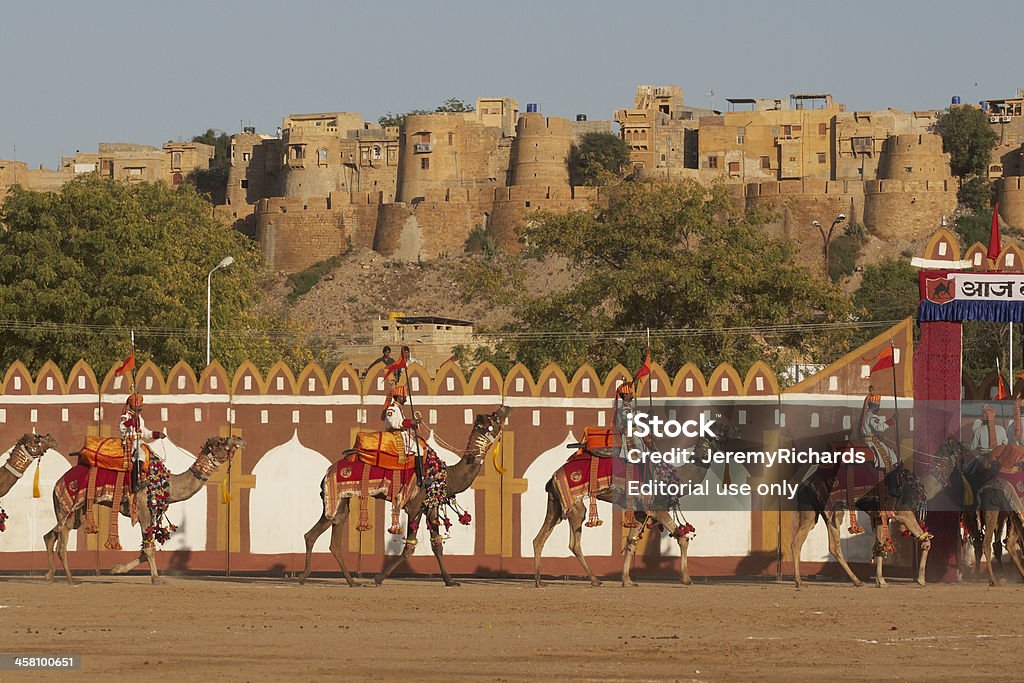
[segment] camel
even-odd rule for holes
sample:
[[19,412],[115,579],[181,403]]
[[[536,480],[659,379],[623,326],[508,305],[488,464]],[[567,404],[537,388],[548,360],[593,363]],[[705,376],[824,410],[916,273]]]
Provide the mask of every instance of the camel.
[[[487,414],[477,415],[461,460],[457,464],[446,467],[448,493],[453,496],[469,488],[480,471],[486,452],[500,435],[505,419],[510,412],[510,407],[501,406],[497,411]],[[345,566],[342,550],[342,532],[349,514],[352,498],[342,497],[333,513],[324,512],[321,517],[304,536],[306,550],[304,571],[299,577],[299,583],[304,584],[310,575],[313,547],[318,538],[330,527],[331,531],[330,551],[338,563],[348,585],[354,587],[358,585]],[[402,506],[408,517],[404,551],[388,564],[373,580],[373,585],[380,586],[400,564],[405,561],[414,548],[421,516],[426,514],[429,526],[436,528],[439,522],[439,511],[435,509],[424,509],[426,490],[420,485],[416,494]],[[431,547],[436,558],[445,586],[459,586],[448,572],[443,561],[443,540],[440,535],[431,533]],[[337,464],[331,466],[321,483],[321,498],[327,500],[327,478],[334,475]],[[386,499],[386,494],[382,492],[371,496],[378,499]]]
[[978,508],[984,522],[984,537],[983,544],[990,588],[997,585],[993,569],[992,555],[993,551],[993,538],[998,530],[1005,524],[1007,528],[1007,538],[1005,546],[1023,580],[1024,568],[1019,557],[1018,544],[1024,544],[1024,507],[1017,493],[1009,482],[997,476],[993,478],[978,490]]
[[[896,495],[891,504],[894,519],[920,542],[920,562],[916,584],[925,586],[925,570],[932,535],[922,528],[915,510],[923,511],[924,506],[947,486],[952,475],[959,470],[967,450],[964,445],[949,438],[940,447],[928,472],[918,477],[899,465],[887,473],[882,481],[857,500],[852,515],[859,509],[869,514],[876,539],[874,554],[876,586],[884,588],[887,584],[883,575],[883,562],[889,520],[884,519],[880,501],[890,497],[888,492],[895,491]],[[803,585],[800,569],[800,553],[807,536],[816,523],[819,516],[826,522],[829,538],[829,550],[855,586],[860,587],[863,583],[850,568],[843,554],[840,542],[840,529],[846,510],[840,507],[829,510],[828,496],[836,483],[834,479],[828,482],[825,490],[815,487],[813,475],[799,485],[796,495],[799,507],[798,526],[791,545],[796,589],[800,589]]]
[[26,432],[14,445],[4,466],[0,468],[0,498],[5,495],[24,474],[33,461],[41,457],[47,449],[56,449],[57,443],[49,434],[41,435]]
[[[553,530],[565,519],[569,521],[570,535],[569,548],[581,564],[592,586],[603,585],[588,565],[581,546],[582,528],[587,512],[582,498],[576,501],[570,509],[564,510],[555,488],[554,475],[548,481],[545,487],[548,494],[546,516],[533,542],[535,574],[535,587],[542,588],[546,585],[541,578],[541,558],[544,546]],[[634,587],[638,585],[631,578],[632,561],[643,530],[652,522],[660,524],[671,536],[676,538],[680,551],[679,577],[682,585],[692,585],[692,580],[688,572],[687,562],[688,536],[680,529],[667,500],[658,506],[665,509],[644,511],[636,510],[635,515],[638,525],[630,529],[625,543],[622,582],[623,587]],[[692,461],[675,468],[680,482],[689,482],[696,485],[705,480],[709,464],[703,463],[705,454],[710,451],[720,450],[727,438],[736,434],[731,433],[713,438],[703,437],[698,441]],[[621,505],[624,493],[621,487],[613,485],[596,489],[597,499],[617,505]]]
[[[195,462],[187,471],[169,475],[167,504],[189,499],[203,487],[214,471],[233,457],[237,449],[246,447],[244,439],[239,436],[225,437],[211,437],[205,442]],[[57,496],[57,487],[63,486],[63,478],[55,487],[53,497],[57,525],[44,536],[48,562],[47,581],[52,581],[55,573],[54,556],[55,547],[69,583],[75,583],[69,567],[66,555],[67,540],[71,531],[81,526],[86,502],[82,497],[70,509],[66,509]],[[112,569],[113,574],[127,573],[145,561],[149,563],[152,584],[161,583],[155,560],[155,544],[151,538],[144,538],[143,547],[139,556],[127,564],[117,564]],[[133,494],[139,524],[144,531],[153,523],[147,503],[147,488],[143,487]],[[130,516],[130,511],[127,491],[118,508],[121,515]],[[111,498],[99,499],[95,503],[113,508]]]

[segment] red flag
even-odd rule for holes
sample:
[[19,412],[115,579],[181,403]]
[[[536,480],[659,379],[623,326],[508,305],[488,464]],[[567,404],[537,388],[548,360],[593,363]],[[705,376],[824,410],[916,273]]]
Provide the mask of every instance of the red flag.
[[648,352],[645,360],[643,364],[634,374],[634,382],[650,374],[650,353]]
[[133,349],[128,358],[126,358],[123,362],[115,371],[115,375],[121,375],[125,373],[130,372],[135,369],[135,362],[134,351]]
[[403,369],[407,367],[407,359],[405,355],[402,355],[400,359],[394,363],[388,366],[384,375],[385,381],[391,374],[397,370]]
[[872,374],[879,370],[894,367],[894,355],[893,346],[884,348],[880,353],[873,357],[863,358],[864,362],[869,362],[873,360],[877,361],[872,366],[870,370]]
[[1001,374],[998,377],[998,389],[994,400],[1002,400],[1008,398],[1009,396],[1007,389]]
[[998,203],[996,203],[993,211],[990,234],[990,239],[987,254],[988,259],[995,261],[998,259],[1001,252],[1001,247],[998,208]]

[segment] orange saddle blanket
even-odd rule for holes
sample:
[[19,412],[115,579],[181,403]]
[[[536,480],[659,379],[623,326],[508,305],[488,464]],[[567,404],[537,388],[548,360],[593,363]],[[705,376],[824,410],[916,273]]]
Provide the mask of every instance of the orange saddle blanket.
[[586,427],[584,433],[584,448],[588,453],[602,457],[608,457],[620,453],[621,443],[621,437],[617,434],[615,430],[608,428],[590,427]]
[[[402,433],[395,431],[385,431],[381,432],[364,432],[357,434],[355,447],[359,460],[370,465],[387,470],[412,470],[415,465],[415,458],[411,455],[407,454]],[[419,438],[419,452],[426,454],[427,447],[423,438]]]
[[[89,467],[97,467],[108,470],[117,471],[130,471],[131,452],[125,452],[120,438],[112,437],[105,437],[87,436],[85,444],[79,452],[79,463]],[[141,449],[146,463],[152,453],[147,445],[142,444]]]

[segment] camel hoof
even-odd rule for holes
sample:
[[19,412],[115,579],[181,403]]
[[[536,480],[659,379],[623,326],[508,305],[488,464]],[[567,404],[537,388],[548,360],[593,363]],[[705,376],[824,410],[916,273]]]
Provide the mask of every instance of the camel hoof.
[[373,580],[373,584],[376,586],[380,586],[383,582],[385,578],[383,574],[380,574],[375,576]]
[[54,575],[49,573],[45,575],[44,580],[48,583],[52,583],[54,580]]
[[685,577],[680,580],[681,584],[685,586],[690,586],[694,583],[690,577]]
[[167,581],[164,579],[160,577],[155,577],[151,579],[151,584],[154,585],[167,585]]
[[595,579],[591,580],[591,586],[594,587],[598,587],[602,586],[602,582],[598,579]]
[[864,585],[864,581],[857,580],[853,582],[854,587],[861,587]]
[[919,579],[915,581],[916,584],[921,587],[925,587],[928,583],[923,579]]
[[635,582],[631,581],[625,582],[627,581],[623,581],[621,586],[625,588],[629,587],[634,588],[639,586],[640,585]]
[[309,576],[303,575],[298,576],[298,581],[300,585],[304,585],[308,577]]
[[111,573],[115,575],[125,574],[128,571],[125,565],[120,563],[114,565],[111,570]]
[[546,583],[540,580],[535,580],[535,588],[544,588],[546,587]]
[[989,580],[988,584],[990,588],[991,587],[995,587],[998,585],[995,581]]
[[446,587],[457,587],[461,586],[461,583],[457,581],[453,580],[446,582],[445,583]]
[[879,588],[884,588],[889,587],[887,583],[883,581],[879,582],[876,582],[876,587]]

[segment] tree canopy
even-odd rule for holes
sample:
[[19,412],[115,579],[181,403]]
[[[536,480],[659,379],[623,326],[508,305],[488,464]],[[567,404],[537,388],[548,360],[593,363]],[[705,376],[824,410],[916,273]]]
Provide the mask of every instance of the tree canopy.
[[205,365],[206,274],[226,256],[233,256],[234,264],[215,273],[212,303],[213,357],[231,369],[247,358],[262,366],[282,358],[300,364],[311,358],[308,351],[300,347],[301,334],[279,320],[254,315],[251,311],[258,298],[261,257],[249,239],[212,218],[209,206],[188,184],[175,190],[163,183],[127,184],[93,174],[74,179],[57,192],[33,192],[14,186],[0,210],[0,314],[4,322],[0,334],[0,366],[20,359],[34,371],[51,359],[66,371],[80,358],[102,371],[129,353],[129,330],[135,328],[139,362],[150,359],[167,370],[181,358],[198,368]]
[[630,156],[629,146],[618,136],[611,133],[592,132],[584,134],[578,143],[572,144],[567,160],[571,185],[602,185],[620,176],[622,169],[628,167]]
[[186,182],[194,186],[198,192],[205,195],[214,204],[223,204],[225,200],[228,171],[230,163],[230,137],[226,132],[208,128],[204,134],[191,137],[192,142],[210,145],[214,147],[214,156],[208,169],[195,169],[188,174]]
[[951,170],[953,175],[964,179],[974,176],[987,177],[991,154],[997,144],[997,135],[989,124],[987,113],[974,107],[965,105],[954,105],[939,115],[934,128],[942,138],[944,150],[951,154]]
[[[639,363],[642,358],[643,330],[654,329],[653,354],[664,365],[674,370],[690,360],[707,372],[723,361],[742,368],[763,359],[779,371],[793,362],[813,362],[844,349],[848,333],[840,327],[821,326],[809,332],[798,325],[845,321],[853,309],[835,286],[796,264],[789,243],[769,237],[758,227],[759,217],[738,212],[721,184],[710,189],[688,180],[683,183],[626,182],[611,187],[606,207],[556,214],[541,212],[531,215],[521,233],[528,257],[559,257],[567,261],[573,283],[565,289],[534,296],[518,296],[511,312],[515,319],[504,330],[508,335],[491,355],[505,355],[535,370],[553,361],[569,369],[588,363],[607,371],[618,361]],[[463,291],[484,293],[501,289],[502,268],[489,268],[486,279],[471,271]]]
[[390,112],[378,118],[378,123],[382,126],[403,126],[407,116],[414,115],[422,115],[434,113],[450,113],[471,112],[475,111],[474,107],[460,99],[452,97],[447,99],[440,105],[433,110],[423,109],[414,109],[402,114],[397,114]]

